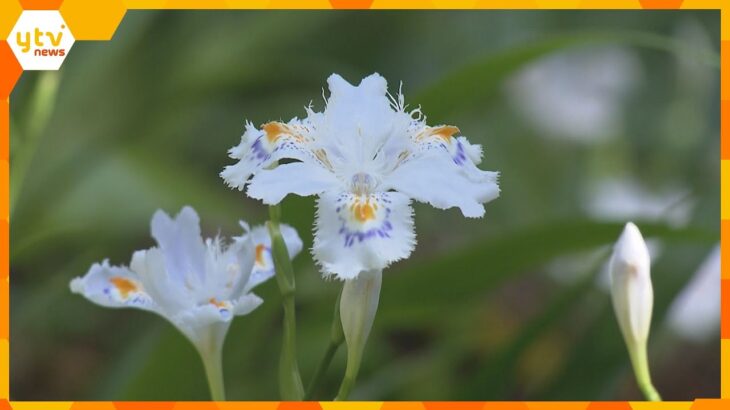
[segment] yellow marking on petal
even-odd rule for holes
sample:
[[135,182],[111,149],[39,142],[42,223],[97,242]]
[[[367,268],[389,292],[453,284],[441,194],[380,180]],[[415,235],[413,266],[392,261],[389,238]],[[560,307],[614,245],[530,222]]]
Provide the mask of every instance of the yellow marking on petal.
[[443,139],[448,142],[454,135],[460,132],[458,128],[454,126],[442,126],[440,127],[436,127],[431,129],[431,135],[433,135]]
[[276,143],[281,136],[285,135],[289,136],[293,138],[298,142],[304,142],[305,140],[303,136],[297,133],[289,126],[285,124],[278,122],[268,122],[270,123],[263,124],[262,128],[266,135],[268,142],[272,144]]
[[263,124],[262,128],[266,135],[267,139],[270,143],[274,143],[278,140],[280,136],[288,131],[285,127],[287,127],[283,124],[278,122],[268,122],[270,123]]
[[354,218],[360,223],[364,223],[370,220],[375,219],[375,210],[373,206],[368,199],[363,204],[358,200],[353,204],[352,209]]
[[210,298],[209,301],[209,303],[213,305],[219,309],[227,309],[229,308],[229,304],[228,303],[224,301],[224,302],[219,301],[215,298]]
[[259,266],[263,266],[265,265],[264,254],[265,250],[266,252],[266,246],[263,244],[257,244],[255,250],[255,264]]
[[326,166],[331,169],[333,168],[327,156],[327,155],[326,151],[322,149],[317,149],[319,150],[314,151],[315,156]]
[[415,136],[416,141],[420,141],[429,137],[437,137],[449,142],[454,135],[460,132],[459,128],[454,126],[441,126],[437,127],[427,127]]
[[[409,157],[411,151],[405,150],[399,154],[397,158],[396,167],[398,166]],[[421,138],[417,137],[415,138],[418,140]]]
[[126,299],[130,293],[138,291],[138,288],[136,284],[130,280],[119,276],[110,277],[110,281],[120,293],[122,297]]

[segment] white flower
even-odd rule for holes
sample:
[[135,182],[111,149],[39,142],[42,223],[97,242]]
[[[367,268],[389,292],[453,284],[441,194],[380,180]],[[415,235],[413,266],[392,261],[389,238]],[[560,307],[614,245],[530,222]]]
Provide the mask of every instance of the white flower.
[[507,98],[527,123],[541,136],[581,143],[591,143],[605,140],[620,135],[624,130],[626,101],[642,76],[640,60],[628,47],[607,46],[578,49],[552,54],[527,65],[507,82]]
[[674,227],[686,226],[690,220],[695,203],[688,189],[678,186],[666,186],[660,189],[650,190],[636,180],[627,178],[606,178],[593,182],[588,193],[585,197],[584,206],[588,214],[597,219],[623,221],[633,219],[640,219],[646,221],[664,221]]
[[613,304],[618,321],[625,340],[630,350],[645,348],[649,333],[651,321],[653,302],[653,292],[650,274],[650,258],[647,246],[638,228],[633,223],[629,222],[615,245],[609,268],[610,273]]
[[[402,93],[395,98],[388,94],[386,80],[377,73],[364,78],[358,86],[352,85],[334,73],[328,80],[330,95],[323,112],[315,112],[309,107],[305,119],[294,118],[287,123],[269,122],[258,129],[249,123],[239,145],[229,151],[231,157],[240,161],[225,168],[221,175],[229,186],[242,190],[248,184],[247,194],[268,204],[277,204],[288,194],[319,195],[313,255],[326,274],[350,280],[363,271],[383,269],[393,262],[408,257],[416,244],[410,199],[425,202],[442,209],[457,207],[466,217],[481,217],[485,211],[482,204],[498,197],[497,173],[478,169],[482,151],[480,146],[469,143],[454,126],[428,126],[418,110],[406,112]],[[280,160],[294,160],[273,168],[269,167]]]
[[721,279],[721,252],[719,243],[704,260],[693,275],[691,280],[682,290],[672,303],[667,314],[667,320],[669,327],[682,337],[693,342],[698,343],[715,340],[720,328],[721,296],[718,284]]
[[[134,253],[129,267],[111,265],[106,261],[92,266],[85,276],[73,279],[70,284],[71,290],[102,306],[115,308],[132,307],[157,313],[171,322],[200,350],[220,349],[233,316],[248,314],[262,303],[262,299],[251,292],[252,288],[273,276],[274,271],[270,253],[270,239],[265,227],[257,227],[250,231],[247,224],[240,222],[246,232],[243,236],[235,237],[228,246],[219,238],[202,240],[197,212],[185,206],[173,220],[164,211],[157,211],[151,220],[151,233],[159,246]],[[302,242],[293,228],[282,225],[282,233],[292,258],[302,249]]]

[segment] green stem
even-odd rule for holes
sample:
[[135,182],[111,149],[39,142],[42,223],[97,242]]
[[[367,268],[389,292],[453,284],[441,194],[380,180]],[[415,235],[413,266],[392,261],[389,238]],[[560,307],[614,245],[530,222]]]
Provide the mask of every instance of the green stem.
[[[359,360],[358,363],[348,367],[345,376],[342,381],[339,392],[338,393],[334,400],[337,401],[342,401],[346,400],[349,396],[351,391],[354,386],[357,374],[359,370]],[[347,363],[350,363],[349,359]],[[352,368],[352,371],[348,371]]]
[[662,401],[661,396],[655,388],[651,380],[650,372],[648,362],[646,343],[641,346],[636,346],[632,349],[629,349],[629,353],[632,365],[634,371],[638,386],[647,401]]
[[298,366],[296,355],[296,327],[295,304],[295,283],[293,270],[286,245],[280,231],[279,223],[281,211],[278,206],[269,206],[270,219],[267,224],[272,244],[271,250],[274,263],[276,280],[281,294],[284,313],[282,349],[279,366],[279,384],[281,399],[299,401],[304,397],[304,390]]
[[225,401],[225,395],[221,352],[219,350],[206,353],[205,354],[201,353],[211,396],[213,401]]
[[307,389],[304,400],[312,400],[313,396],[319,391],[324,376],[334,356],[342,342],[336,343],[330,340],[327,349],[316,370]]
[[323,378],[335,354],[344,340],[344,334],[342,328],[339,308],[341,293],[341,291],[336,301],[332,325],[330,333],[330,338],[328,346],[324,356],[321,360],[312,378],[305,395],[304,400],[311,400],[315,394],[319,391]]

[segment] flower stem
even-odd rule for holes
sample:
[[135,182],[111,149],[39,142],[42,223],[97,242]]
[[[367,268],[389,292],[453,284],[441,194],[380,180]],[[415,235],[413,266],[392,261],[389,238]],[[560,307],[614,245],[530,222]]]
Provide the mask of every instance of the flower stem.
[[224,379],[223,376],[221,352],[219,351],[205,353],[201,353],[211,396],[213,401],[225,401]]
[[315,372],[307,389],[304,400],[311,400],[314,395],[318,392],[325,373],[338,349],[344,340],[344,334],[342,328],[340,316],[340,306],[339,308],[341,293],[341,291],[337,298],[335,306],[333,319],[328,347]]
[[632,365],[634,371],[638,386],[647,401],[660,401],[662,400],[660,395],[652,383],[648,363],[646,343],[641,346],[636,346],[632,349],[629,349],[630,357]]
[[296,354],[296,327],[295,304],[295,282],[293,270],[286,245],[280,231],[279,223],[281,212],[279,206],[269,206],[270,219],[267,225],[271,238],[272,248],[272,258],[274,262],[276,280],[281,294],[284,311],[282,351],[279,366],[279,384],[281,399],[297,401],[304,397],[304,390],[298,366]]

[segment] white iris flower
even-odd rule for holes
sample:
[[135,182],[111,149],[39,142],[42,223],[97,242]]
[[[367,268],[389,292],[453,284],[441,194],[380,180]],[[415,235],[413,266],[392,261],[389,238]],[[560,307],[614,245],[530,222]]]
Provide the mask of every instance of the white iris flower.
[[[484,213],[483,204],[498,197],[497,173],[480,170],[476,165],[481,161],[481,146],[468,143],[455,126],[428,126],[419,110],[407,111],[402,93],[395,98],[388,94],[386,80],[377,73],[366,77],[355,87],[334,73],[328,80],[330,95],[323,113],[306,108],[307,118],[281,122],[269,122],[258,129],[248,122],[240,144],[229,151],[231,157],[240,161],[225,168],[221,175],[227,184],[241,190],[248,184],[247,194],[268,204],[277,204],[288,194],[319,196],[313,255],[325,273],[344,280],[356,278],[362,271],[380,271],[391,263],[409,256],[416,243],[410,201],[414,199],[442,209],[457,207],[466,217],[481,217]],[[279,160],[287,162],[271,168]]]
[[[262,226],[249,230],[248,224],[240,222],[245,231],[243,236],[233,238],[230,244],[226,244],[219,238],[202,240],[198,214],[190,207],[184,207],[174,219],[162,211],[156,211],[151,222],[151,233],[159,246],[134,252],[129,266],[111,266],[107,260],[93,265],[83,277],[74,278],[70,284],[71,290],[104,307],[118,308],[131,307],[154,312],[169,320],[195,345],[206,363],[206,371],[210,364],[217,366],[226,333],[234,316],[248,314],[262,303],[262,299],[250,291],[274,275],[274,267],[270,251],[271,242],[267,230]],[[282,224],[281,230],[291,258],[302,250],[302,241],[293,228]]]

